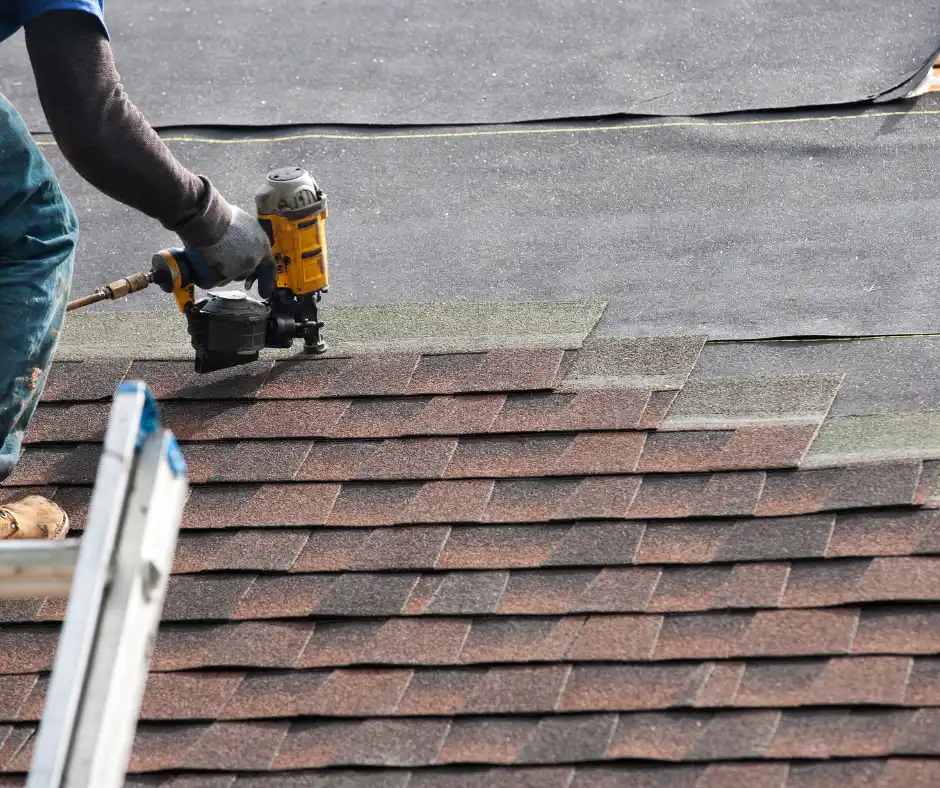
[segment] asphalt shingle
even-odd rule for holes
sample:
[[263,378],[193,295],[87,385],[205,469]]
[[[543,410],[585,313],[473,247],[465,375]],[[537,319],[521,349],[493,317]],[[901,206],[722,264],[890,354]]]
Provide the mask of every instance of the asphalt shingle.
[[[109,394],[125,375],[150,381],[189,461],[192,483],[127,784],[173,788],[504,788],[590,788],[634,784],[657,788],[818,788],[840,783],[889,788],[935,785],[940,761],[940,511],[934,508],[940,468],[915,424],[932,424],[930,415],[824,420],[842,379],[839,375],[710,378],[693,373],[704,339],[590,339],[580,351],[546,348],[439,354],[405,353],[281,360],[199,377],[183,361],[69,362],[55,366],[18,471],[0,490],[0,503],[29,490],[49,495],[69,509],[76,534],[84,527]],[[29,761],[64,608],[61,600],[0,601],[0,780],[19,780]]]

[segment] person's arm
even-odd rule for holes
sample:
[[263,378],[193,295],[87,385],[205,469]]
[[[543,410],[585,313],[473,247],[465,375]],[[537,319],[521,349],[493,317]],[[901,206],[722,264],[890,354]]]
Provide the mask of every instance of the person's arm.
[[269,240],[253,216],[227,203],[206,178],[197,176],[182,166],[124,93],[108,41],[98,17],[81,11],[58,10],[46,12],[25,24],[26,43],[42,107],[54,137],[64,156],[79,174],[105,194],[152,217],[180,236],[184,243],[197,249],[213,274],[204,273],[202,285],[247,277],[261,264],[274,266]]
[[77,172],[102,192],[160,221],[168,229],[175,231],[189,244],[204,245],[216,242],[226,230],[231,217],[224,201],[210,183],[188,171],[175,158],[123,91],[109,44],[96,17],[80,11],[50,11],[25,24],[26,42],[43,110],[61,151]]

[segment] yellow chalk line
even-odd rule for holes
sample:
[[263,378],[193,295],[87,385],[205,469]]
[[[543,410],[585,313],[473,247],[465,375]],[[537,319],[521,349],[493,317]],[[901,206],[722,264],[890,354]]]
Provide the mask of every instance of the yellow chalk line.
[[[161,138],[166,142],[198,143],[227,145],[250,144],[265,144],[312,140],[323,140],[380,142],[390,140],[418,140],[523,135],[550,135],[628,131],[642,131],[671,128],[710,127],[737,127],[876,119],[903,116],[931,116],[940,115],[940,110],[913,110],[907,111],[869,112],[850,115],[813,116],[790,118],[771,118],[756,120],[718,121],[671,121],[652,123],[638,123],[597,126],[501,129],[443,132],[420,132],[389,134],[351,134],[316,132],[269,137],[214,138],[198,136],[169,136]],[[39,146],[52,146],[56,144],[53,140],[36,140]]]

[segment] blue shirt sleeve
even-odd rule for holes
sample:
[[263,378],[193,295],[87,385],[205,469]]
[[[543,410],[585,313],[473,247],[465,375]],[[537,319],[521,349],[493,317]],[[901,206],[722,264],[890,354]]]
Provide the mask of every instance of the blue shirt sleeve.
[[16,0],[19,11],[19,21],[22,26],[46,12],[57,10],[69,10],[86,12],[96,17],[100,22],[104,35],[111,40],[104,19],[103,0]]

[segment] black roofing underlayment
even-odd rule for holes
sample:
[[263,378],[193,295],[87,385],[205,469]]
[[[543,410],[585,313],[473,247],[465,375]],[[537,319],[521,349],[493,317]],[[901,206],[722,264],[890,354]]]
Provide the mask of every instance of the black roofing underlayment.
[[[242,0],[223,4],[170,0],[159,3],[109,3],[107,17],[120,69],[130,92],[156,125],[266,125],[307,123],[404,124],[496,123],[614,114],[680,115],[856,102],[898,92],[932,61],[938,46],[936,0],[618,0],[421,0],[356,0],[339,3],[298,3],[287,0]],[[34,131],[47,129],[34,97],[21,38],[0,50],[0,89],[20,107]]]
[[[225,194],[251,209],[252,195],[270,167],[290,162],[311,169],[329,196],[330,303],[342,306],[386,303],[600,298],[610,302],[599,329],[602,334],[657,335],[691,333],[734,339],[806,335],[834,336],[933,332],[937,330],[937,229],[929,219],[936,207],[936,164],[940,143],[940,102],[933,95],[872,108],[591,123],[375,131],[306,127],[272,133],[168,132],[170,148],[188,165],[212,178]],[[52,144],[46,148],[81,216],[82,236],[74,289],[77,294],[147,265],[154,250],[175,240],[154,222],[109,200],[76,176]],[[173,309],[171,299],[155,291],[104,308]]]

